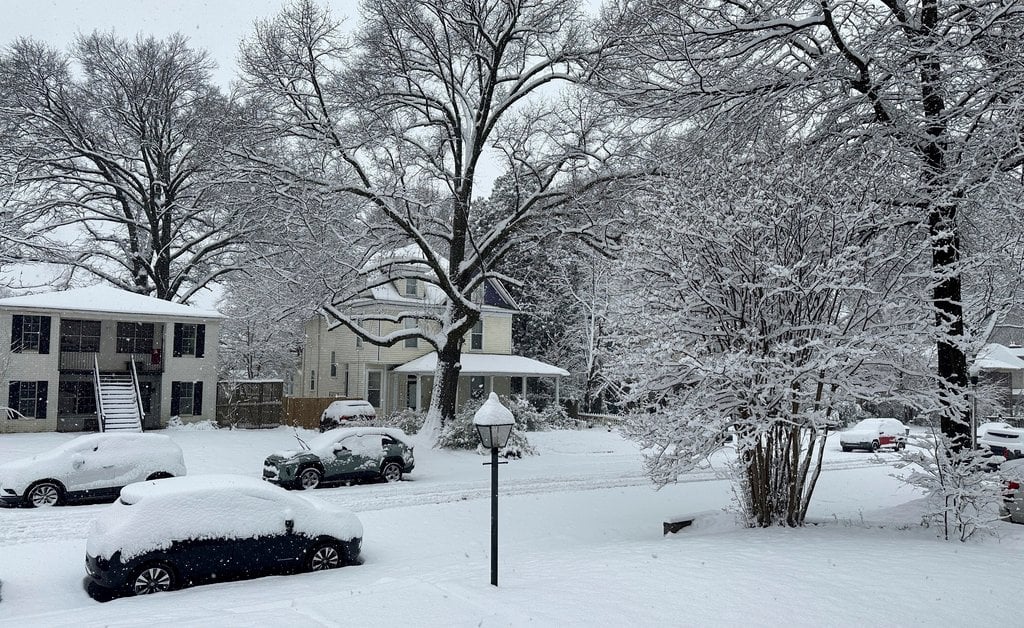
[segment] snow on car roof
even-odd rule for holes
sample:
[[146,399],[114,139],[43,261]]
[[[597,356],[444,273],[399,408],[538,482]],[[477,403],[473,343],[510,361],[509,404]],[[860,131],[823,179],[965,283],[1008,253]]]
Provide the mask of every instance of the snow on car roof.
[[190,318],[219,319],[225,317],[218,312],[167,301],[103,285],[95,285],[90,287],[5,298],[0,300],[0,307],[85,312],[150,315],[171,318]]
[[377,427],[342,427],[327,431],[310,440],[309,445],[311,450],[322,450],[329,447],[334,443],[343,438],[353,436],[360,436],[381,434],[389,436],[410,447],[410,439],[403,431],[397,428]]
[[344,541],[362,536],[363,528],[358,518],[347,510],[290,493],[283,489],[249,476],[213,474],[172,478],[131,484],[122,489],[120,500],[112,504],[94,520],[86,545],[89,555],[109,558],[118,551],[123,561],[146,552],[170,547],[174,542],[201,539],[240,539],[285,534],[287,520],[293,520],[295,533],[311,537],[327,535]]

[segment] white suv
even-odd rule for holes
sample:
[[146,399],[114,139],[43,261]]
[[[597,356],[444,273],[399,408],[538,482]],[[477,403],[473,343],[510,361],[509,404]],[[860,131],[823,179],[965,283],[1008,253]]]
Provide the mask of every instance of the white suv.
[[892,447],[897,451],[906,447],[908,430],[901,421],[894,418],[872,418],[862,420],[853,427],[841,433],[840,438],[841,447],[844,452],[848,452],[854,449],[865,449],[873,452],[877,451],[882,447]]
[[80,436],[44,453],[0,465],[0,502],[9,505],[23,504],[33,507],[60,505],[73,501],[116,499],[122,487],[133,482],[186,475],[181,448],[166,435],[139,433],[100,433]]
[[990,427],[978,438],[978,444],[989,448],[993,454],[1002,456],[1008,460],[1024,457],[1024,429],[1012,427],[1007,424],[1002,424],[1002,426]]

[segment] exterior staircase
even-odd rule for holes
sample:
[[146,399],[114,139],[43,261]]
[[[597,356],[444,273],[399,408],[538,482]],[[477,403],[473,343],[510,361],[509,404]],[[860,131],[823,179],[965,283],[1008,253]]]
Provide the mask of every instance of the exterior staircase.
[[137,375],[133,364],[129,373],[100,373],[97,364],[94,371],[94,383],[97,400],[97,413],[100,431],[120,431],[141,432],[144,414],[142,410]]

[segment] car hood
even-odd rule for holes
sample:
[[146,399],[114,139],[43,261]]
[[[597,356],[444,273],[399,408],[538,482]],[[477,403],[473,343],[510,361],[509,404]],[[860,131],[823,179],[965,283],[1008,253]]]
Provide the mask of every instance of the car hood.
[[278,464],[283,462],[315,459],[319,457],[311,451],[297,450],[284,450],[272,454],[266,458],[266,464]]

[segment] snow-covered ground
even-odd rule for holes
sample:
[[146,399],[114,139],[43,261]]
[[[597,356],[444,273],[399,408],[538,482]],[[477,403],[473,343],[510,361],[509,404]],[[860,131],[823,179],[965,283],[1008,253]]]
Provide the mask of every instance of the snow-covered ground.
[[[997,523],[998,535],[963,544],[937,540],[935,530],[920,528],[919,494],[892,477],[893,469],[867,453],[843,453],[832,439],[810,518],[823,524],[802,529],[749,530],[737,527],[727,509],[732,501],[730,487],[711,468],[658,491],[644,478],[638,448],[609,431],[530,433],[539,454],[501,466],[499,588],[489,585],[489,470],[477,454],[416,448],[417,469],[401,483],[318,489],[313,495],[357,512],[365,527],[364,565],[332,571],[211,585],[151,596],[95,603],[82,591],[85,540],[90,523],[106,504],[37,510],[0,508],[0,625],[25,626],[169,626],[513,626],[924,625],[971,626],[995,618],[1013,624],[1019,616],[1020,574],[1024,572],[1024,526]],[[191,474],[232,472],[258,476],[267,453],[294,447],[290,429],[259,431],[166,431],[182,448]],[[73,437],[67,434],[0,435],[0,462],[37,453]],[[692,528],[664,537],[661,521],[686,513],[705,513]]]

